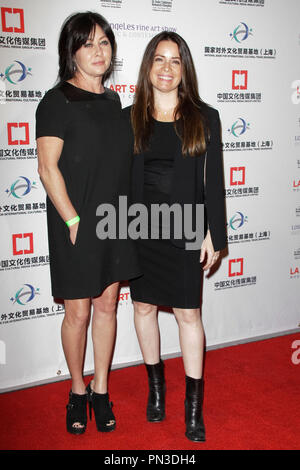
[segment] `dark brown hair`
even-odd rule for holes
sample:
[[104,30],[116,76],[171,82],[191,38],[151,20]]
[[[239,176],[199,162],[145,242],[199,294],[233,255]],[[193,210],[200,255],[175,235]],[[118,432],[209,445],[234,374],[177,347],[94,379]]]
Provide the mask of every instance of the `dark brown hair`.
[[110,43],[112,50],[112,59],[110,67],[105,73],[103,77],[103,82],[108,78],[112,70],[112,66],[116,52],[116,44],[114,34],[109,24],[103,16],[97,13],[88,11],[86,12],[73,14],[66,19],[62,27],[59,39],[58,47],[59,57],[59,77],[60,81],[68,80],[74,76],[75,72],[74,54],[86,43],[91,33],[94,34],[96,24],[100,26],[107,37]]
[[183,155],[196,156],[206,152],[206,138],[208,135],[208,129],[206,121],[205,112],[207,106],[200,98],[198,91],[198,86],[196,73],[191,53],[187,44],[181,36],[173,32],[162,32],[154,37],[149,43],[145,50],[140,69],[138,78],[137,89],[131,113],[132,122],[135,139],[134,140],[134,153],[139,153],[146,150],[148,145],[152,129],[151,122],[151,118],[154,112],[154,100],[152,84],[149,78],[154,59],[155,52],[157,47],[160,42],[165,40],[172,41],[177,44],[181,58],[182,68],[182,79],[178,89],[178,105],[174,112],[174,123],[175,129],[182,141],[182,149]]

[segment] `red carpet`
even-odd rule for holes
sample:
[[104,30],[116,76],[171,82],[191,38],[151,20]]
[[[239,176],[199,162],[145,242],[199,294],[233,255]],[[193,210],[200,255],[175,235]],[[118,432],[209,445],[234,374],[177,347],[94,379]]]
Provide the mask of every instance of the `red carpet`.
[[257,342],[211,351],[206,354],[205,378],[206,380],[204,410],[207,438],[206,443],[192,443],[184,437],[184,374],[181,358],[165,361],[166,368],[167,394],[166,421],[162,423],[147,423],[145,417],[145,405],[147,396],[145,366],[133,367],[112,371],[110,378],[110,394],[117,420],[117,428],[113,433],[97,433],[94,420],[88,423],[87,432],[82,436],[72,436],[65,431],[65,408],[71,381],[67,381],[0,395],[1,423],[0,448],[8,450],[21,449],[77,449],[134,450],[141,449],[158,450],[251,449],[300,449],[300,365],[293,364],[291,359],[293,351],[291,347],[294,340],[300,340],[300,334],[295,334]]

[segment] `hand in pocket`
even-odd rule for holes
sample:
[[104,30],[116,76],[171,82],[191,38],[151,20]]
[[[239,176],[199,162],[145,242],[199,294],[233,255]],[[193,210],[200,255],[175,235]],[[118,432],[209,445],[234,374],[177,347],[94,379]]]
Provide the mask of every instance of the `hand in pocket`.
[[70,238],[72,245],[75,245],[76,243],[77,235],[79,224],[79,222],[69,227],[70,234]]

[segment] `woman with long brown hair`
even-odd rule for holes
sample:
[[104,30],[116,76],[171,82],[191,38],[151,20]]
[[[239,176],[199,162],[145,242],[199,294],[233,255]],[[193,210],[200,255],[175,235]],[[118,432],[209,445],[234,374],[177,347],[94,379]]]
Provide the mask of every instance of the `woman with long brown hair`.
[[204,232],[205,237],[200,247],[186,249],[186,237],[177,238],[174,234],[178,224],[175,220],[160,220],[157,228],[150,224],[148,229],[158,229],[158,238],[138,239],[137,244],[140,264],[144,275],[130,282],[131,294],[134,305],[134,315],[136,331],[148,374],[149,390],[147,409],[147,420],[153,422],[162,421],[165,417],[165,392],[164,365],[160,358],[160,338],[157,313],[157,305],[172,307],[179,327],[179,334],[186,378],[185,419],[186,425],[186,436],[193,441],[205,441],[205,431],[202,411],[203,389],[203,367],[204,333],[200,313],[200,290],[202,271],[210,269],[217,260],[221,251],[226,245],[224,190],[219,113],[199,98],[196,74],[191,54],[186,42],[177,33],[163,32],[154,37],[146,48],[140,69],[135,98],[133,106],[123,110],[124,118],[131,122],[133,163],[132,168],[132,202],[144,203],[149,210],[156,204],[178,204],[183,208],[189,204],[194,212],[197,204],[204,204],[205,210]]

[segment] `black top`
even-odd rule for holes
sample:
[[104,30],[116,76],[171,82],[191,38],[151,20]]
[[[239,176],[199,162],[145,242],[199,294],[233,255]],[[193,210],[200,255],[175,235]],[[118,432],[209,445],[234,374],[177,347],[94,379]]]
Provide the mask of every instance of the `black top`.
[[53,296],[69,299],[98,296],[110,283],[120,280],[126,280],[140,274],[131,240],[99,240],[96,233],[96,226],[100,219],[96,215],[97,207],[103,203],[117,204],[118,195],[127,195],[130,175],[130,161],[122,151],[123,146],[120,115],[121,109],[118,94],[108,89],[99,95],[78,88],[65,81],[46,93],[36,110],[36,137],[53,136],[61,138],[64,142],[63,148],[58,164],[66,185],[68,195],[80,218],[75,246],[71,243],[67,226],[47,196],[47,214],[52,290]]
[[171,122],[161,122],[153,119],[153,132],[150,139],[149,146],[149,150],[144,153],[144,197],[145,203],[156,203],[169,202],[170,198],[175,154],[176,153],[177,137],[174,131],[174,124]]
[[[227,244],[226,230],[225,199],[220,122],[218,110],[207,106],[202,109],[205,114],[210,131],[210,139],[207,146],[207,153],[194,157],[182,155],[182,145],[180,139],[173,140],[174,148],[174,160],[170,196],[170,204],[176,203],[181,204],[191,204],[204,203],[206,216],[206,227],[209,227],[214,248],[217,251],[225,248]],[[133,157],[132,174],[132,202],[144,202],[145,198],[144,169],[146,156],[146,152],[137,155],[133,155],[133,135],[130,116],[131,111],[131,107],[126,107],[122,112],[123,120],[127,123],[128,133],[131,135],[128,152]],[[171,240],[173,244],[184,249],[186,241],[184,237],[178,240],[175,239]],[[174,134],[174,125],[170,123],[170,130],[172,125]],[[164,124],[168,125],[168,123],[159,123]]]

